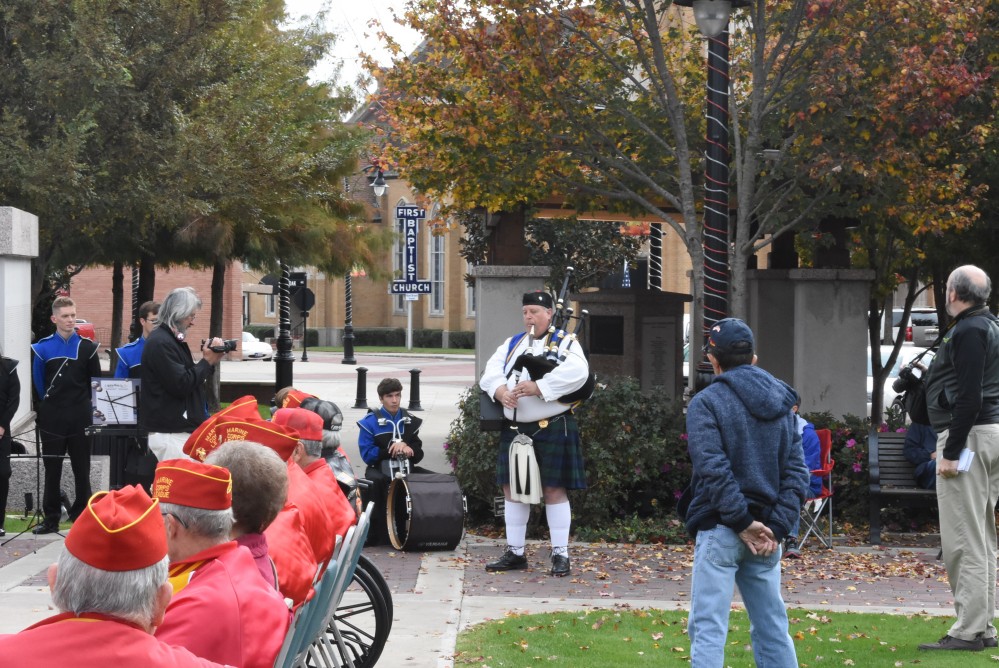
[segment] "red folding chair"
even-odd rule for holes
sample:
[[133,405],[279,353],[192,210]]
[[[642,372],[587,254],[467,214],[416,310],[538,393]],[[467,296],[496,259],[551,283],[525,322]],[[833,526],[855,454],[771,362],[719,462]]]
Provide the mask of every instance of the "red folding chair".
[[801,509],[801,525],[805,530],[802,534],[798,546],[799,550],[803,547],[810,536],[814,536],[827,549],[833,549],[833,494],[832,473],[835,462],[831,457],[832,442],[830,429],[817,429],[816,434],[819,438],[821,468],[811,471],[811,474],[822,478],[822,490],[817,496],[805,500]]

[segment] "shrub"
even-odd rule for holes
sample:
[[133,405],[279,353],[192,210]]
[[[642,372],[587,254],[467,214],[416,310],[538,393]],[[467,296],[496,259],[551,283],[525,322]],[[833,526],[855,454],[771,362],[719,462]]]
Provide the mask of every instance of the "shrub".
[[[575,528],[604,529],[619,520],[635,517],[659,518],[664,522],[689,479],[690,467],[684,432],[684,419],[680,403],[669,400],[660,389],[644,395],[633,378],[618,378],[598,388],[594,395],[578,412],[589,488],[571,492]],[[499,432],[482,432],[479,428],[479,387],[474,385],[459,401],[459,417],[452,422],[446,449],[451,465],[468,500],[469,513],[473,521],[482,521],[492,515],[492,499],[502,493],[495,483],[495,464]]]
[[413,331],[413,347],[418,348],[443,348],[443,334],[442,330],[436,329],[417,329]]
[[243,327],[243,331],[249,332],[262,341],[266,338],[273,338],[276,336],[275,331],[275,326],[268,324],[248,324]]
[[406,340],[406,334],[404,328],[354,328],[354,346],[389,346],[398,347],[405,346]]
[[457,331],[451,331],[449,334],[449,348],[458,349],[475,349],[475,332]]

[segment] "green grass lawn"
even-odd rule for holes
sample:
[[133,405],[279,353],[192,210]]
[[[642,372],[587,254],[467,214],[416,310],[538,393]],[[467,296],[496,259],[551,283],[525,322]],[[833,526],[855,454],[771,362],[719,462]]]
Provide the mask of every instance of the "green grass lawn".
[[[11,515],[7,514],[4,525],[7,536],[9,537],[25,530],[31,518],[26,519],[21,515]],[[65,533],[72,524],[68,522],[60,523],[60,532]]]
[[[512,616],[470,628],[459,634],[454,665],[525,668],[556,664],[578,668],[621,666],[659,666],[682,665],[688,662],[690,645],[686,633],[686,611],[641,610],[600,610]],[[895,615],[827,612],[793,609],[789,611],[790,627],[800,666],[906,666],[923,664],[938,667],[996,664],[999,659],[999,650],[992,649],[977,653],[957,652],[920,652],[917,645],[941,638],[953,622],[953,618],[922,615]],[[755,665],[750,645],[748,616],[742,611],[732,611],[725,666],[748,668]]]

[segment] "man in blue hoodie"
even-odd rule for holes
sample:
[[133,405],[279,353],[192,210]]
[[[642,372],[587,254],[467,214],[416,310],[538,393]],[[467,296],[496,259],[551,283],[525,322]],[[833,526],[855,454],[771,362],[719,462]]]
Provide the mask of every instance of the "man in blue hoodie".
[[693,397],[687,412],[688,449],[694,467],[685,527],[695,540],[691,609],[688,624],[693,668],[723,666],[729,614],[734,588],[737,584],[751,621],[751,638],[756,664],[773,668],[794,668],[798,665],[781,594],[780,545],[798,520],[801,503],[808,494],[809,478],[792,408],[796,400],[795,390],[755,365],[754,338],[750,328],[740,319],[726,318],[712,326],[704,349],[716,375],[713,383]]

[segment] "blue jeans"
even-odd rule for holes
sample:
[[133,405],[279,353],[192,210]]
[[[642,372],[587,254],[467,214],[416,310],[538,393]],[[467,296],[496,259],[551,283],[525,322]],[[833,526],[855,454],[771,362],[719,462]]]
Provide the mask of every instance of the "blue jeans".
[[723,666],[729,616],[735,586],[737,584],[749,616],[751,641],[756,665],[762,668],[797,668],[796,652],[788,630],[788,620],[781,594],[780,548],[768,557],[754,556],[735,532],[721,524],[712,529],[699,531],[696,538],[692,583],[692,599],[687,631],[691,642],[691,668],[719,668]]

